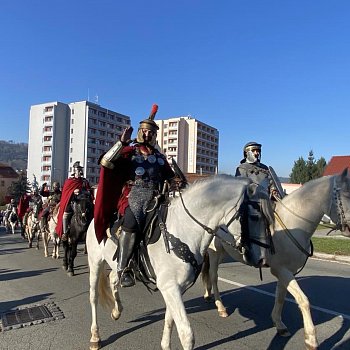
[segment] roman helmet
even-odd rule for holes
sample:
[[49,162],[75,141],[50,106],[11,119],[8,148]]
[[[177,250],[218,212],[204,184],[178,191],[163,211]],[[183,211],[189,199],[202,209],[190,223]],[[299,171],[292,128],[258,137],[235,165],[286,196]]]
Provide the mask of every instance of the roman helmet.
[[60,188],[60,183],[56,181],[54,183],[53,181],[52,187],[53,191],[58,191]]
[[[260,162],[261,156],[261,149],[262,145],[256,142],[250,142],[246,144],[243,149],[243,155],[246,160],[247,163],[251,163]],[[257,157],[253,152],[253,150],[259,150],[259,154]]]
[[153,133],[152,139],[147,142],[154,147],[156,143],[157,131],[159,128],[155,122],[154,123],[154,118],[158,110],[158,105],[154,104],[153,104],[151,112],[148,118],[144,120],[141,121],[138,129],[137,138],[137,142],[143,143],[144,141],[143,134],[142,130],[145,129],[151,130]]
[[77,175],[78,177],[83,176],[83,168],[80,164],[80,161],[77,161],[73,164],[72,169],[72,174],[70,175],[74,176]]

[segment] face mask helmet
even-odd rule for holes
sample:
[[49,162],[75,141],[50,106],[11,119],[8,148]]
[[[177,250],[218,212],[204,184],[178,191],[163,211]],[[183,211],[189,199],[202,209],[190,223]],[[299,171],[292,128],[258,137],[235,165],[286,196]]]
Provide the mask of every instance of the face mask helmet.
[[[151,112],[148,118],[140,122],[137,135],[137,142],[142,143],[147,143],[151,145],[151,146],[155,146],[156,144],[157,130],[159,130],[159,128],[155,122],[154,123],[154,118],[158,110],[158,105],[154,104],[152,108]],[[152,132],[149,138],[145,140],[145,136],[143,132],[144,129],[149,130]]]
[[[260,162],[261,156],[261,149],[262,145],[256,142],[250,142],[246,144],[243,149],[243,155],[246,160],[247,163],[253,163]],[[260,152],[257,154],[252,151],[257,150]]]
[[60,189],[60,185],[59,182],[53,182],[52,187],[53,190],[56,191]]
[[77,161],[73,164],[72,169],[72,174],[71,174],[72,176],[81,177],[83,176],[83,168],[80,164],[80,161]]

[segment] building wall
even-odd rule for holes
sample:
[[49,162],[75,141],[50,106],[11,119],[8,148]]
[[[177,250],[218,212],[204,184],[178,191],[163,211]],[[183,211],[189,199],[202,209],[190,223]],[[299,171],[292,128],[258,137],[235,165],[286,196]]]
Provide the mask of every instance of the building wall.
[[40,185],[46,181],[49,185],[54,181],[59,181],[62,185],[66,178],[70,176],[74,162],[79,160],[84,169],[84,174],[92,186],[98,182],[99,168],[97,163],[100,155],[107,151],[118,139],[124,128],[130,125],[130,117],[112,111],[88,101],[81,101],[68,104],[57,102],[47,103],[31,106],[30,112],[28,154],[28,178],[31,182],[34,173]]
[[174,158],[182,170],[187,173],[192,173],[215,174],[218,169],[218,155],[219,133],[216,129],[191,117],[179,117],[163,120],[157,120],[155,121],[159,127],[158,138],[158,143],[162,151],[170,158]]
[[8,196],[8,190],[14,182],[18,181],[18,178],[9,178],[1,177],[0,175],[0,205],[8,204],[7,203],[8,201],[6,200]]
[[32,181],[34,174],[39,183],[55,181],[63,181],[67,174],[67,158],[68,152],[67,137],[67,128],[69,124],[69,109],[67,105],[59,102],[52,102],[43,104],[31,106],[30,112],[29,129],[28,154],[28,163],[27,174],[29,180]]

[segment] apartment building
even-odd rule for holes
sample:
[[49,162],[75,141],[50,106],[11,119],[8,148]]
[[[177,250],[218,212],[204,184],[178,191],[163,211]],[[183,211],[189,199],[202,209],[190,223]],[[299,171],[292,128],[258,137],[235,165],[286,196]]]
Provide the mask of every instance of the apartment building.
[[74,162],[79,160],[84,169],[84,174],[92,186],[98,184],[99,177],[98,158],[105,152],[118,140],[124,128],[130,125],[130,117],[110,110],[89,101],[80,101],[67,104],[59,102],[53,102],[35,105],[31,106],[30,113],[28,151],[28,167],[27,172],[29,180],[35,175],[39,185],[46,181],[49,185],[54,181],[59,181],[62,185],[66,178],[70,176]]
[[213,127],[199,121],[191,117],[177,117],[164,120],[155,120],[159,128],[157,140],[161,151],[167,155],[169,159],[174,158],[184,173],[210,174],[214,174],[218,172],[218,156],[219,134],[218,130]]

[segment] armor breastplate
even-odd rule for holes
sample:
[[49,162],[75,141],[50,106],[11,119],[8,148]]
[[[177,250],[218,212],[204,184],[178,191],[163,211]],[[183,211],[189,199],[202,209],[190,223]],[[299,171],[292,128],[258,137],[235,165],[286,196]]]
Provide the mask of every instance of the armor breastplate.
[[164,159],[161,154],[157,153],[142,153],[138,147],[135,153],[131,158],[132,178],[136,185],[141,183],[151,182],[156,185],[162,182],[162,169],[165,163]]
[[268,190],[270,185],[270,178],[267,170],[261,168],[256,165],[247,163],[244,163],[240,165],[240,169],[243,169],[245,173],[245,176],[249,177],[253,182],[258,184],[262,186]]

